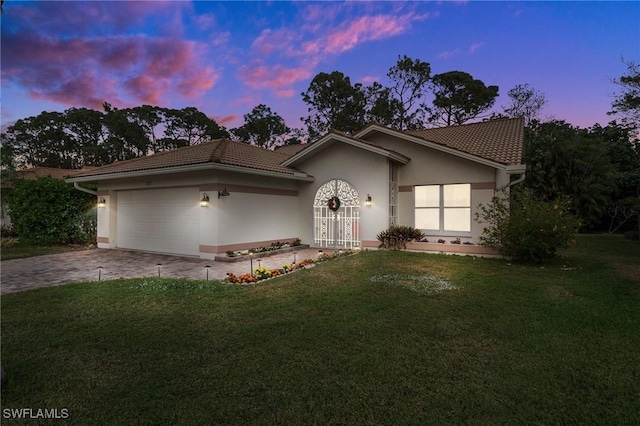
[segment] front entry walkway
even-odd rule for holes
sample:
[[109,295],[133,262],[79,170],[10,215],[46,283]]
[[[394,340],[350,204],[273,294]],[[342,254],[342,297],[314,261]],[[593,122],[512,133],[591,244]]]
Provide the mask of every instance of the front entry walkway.
[[[197,279],[205,279],[207,271],[205,266],[209,265],[209,280],[223,280],[229,272],[238,275],[250,272],[250,259],[232,263],[203,259],[183,257],[116,249],[91,249],[92,250],[79,251],[4,261],[0,262],[0,286],[2,294],[10,293],[80,281],[98,281],[99,272],[103,280],[123,278],[158,277],[158,263],[161,277]],[[304,249],[299,251],[271,256],[252,261],[254,269],[261,265],[271,269],[279,268],[284,264],[291,264],[294,260],[299,261],[306,258],[315,259],[318,255],[318,249]]]

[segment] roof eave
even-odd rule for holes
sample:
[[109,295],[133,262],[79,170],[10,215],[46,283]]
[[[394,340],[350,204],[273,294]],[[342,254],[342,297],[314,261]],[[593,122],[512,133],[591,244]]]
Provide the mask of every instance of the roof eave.
[[384,156],[402,164],[406,164],[411,160],[404,155],[358,141],[350,137],[343,136],[335,133],[329,133],[319,140],[282,163],[283,166],[289,166],[294,165],[317,152],[321,152],[323,146],[333,140],[335,140],[346,143],[359,148]]
[[168,174],[190,172],[204,170],[219,170],[230,171],[240,173],[304,181],[315,181],[314,177],[302,172],[293,172],[292,174],[244,167],[217,163],[208,162],[194,165],[179,166],[132,171],[82,176],[65,179],[67,183],[97,182],[107,180]]

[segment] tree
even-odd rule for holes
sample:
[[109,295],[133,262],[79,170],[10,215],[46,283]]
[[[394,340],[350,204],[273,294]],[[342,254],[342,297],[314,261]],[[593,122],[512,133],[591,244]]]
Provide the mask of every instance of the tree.
[[400,121],[399,110],[400,112],[400,105],[398,100],[392,96],[391,89],[383,86],[379,82],[375,82],[364,88],[364,92],[366,101],[365,111],[365,122],[375,121],[389,127],[396,127]]
[[447,126],[462,124],[478,116],[492,107],[498,94],[498,86],[487,86],[480,80],[475,79],[469,74],[458,70],[435,75],[432,79],[432,85],[434,92],[433,108],[430,109],[430,122],[440,122]]
[[419,100],[425,96],[428,83],[430,79],[431,68],[429,63],[422,61],[418,59],[414,60],[405,55],[398,58],[396,65],[392,66],[387,74],[392,83],[390,90],[393,95],[396,102],[392,104],[393,108],[397,108],[397,122],[392,126],[399,130],[404,130],[417,127],[419,123],[419,117],[423,112],[421,108],[417,108]]
[[534,121],[534,125],[526,130],[524,159],[527,166],[527,177],[524,185],[532,190],[537,198],[547,201],[568,197],[572,211],[580,218],[584,226],[590,227],[598,223],[602,218],[615,190],[614,182],[612,178],[612,167],[605,144],[599,139],[590,134],[588,130],[574,127],[563,121],[554,121],[539,123]]
[[309,116],[301,118],[307,126],[307,130],[311,139],[315,139],[332,129],[338,130],[347,133],[354,133],[365,125],[366,100],[361,84],[352,85],[349,77],[338,71],[329,74],[322,72],[316,75],[311,82],[307,91],[302,93],[303,100],[308,106]]
[[[622,117],[623,123],[627,123],[632,127],[637,136],[637,131],[640,126],[640,65],[631,61],[627,62],[623,61],[627,67],[627,74],[613,80],[616,85],[620,86],[621,91],[615,94],[615,98],[612,104],[612,110],[607,114],[614,114]],[[637,231],[640,235],[640,182],[636,187],[636,199],[634,207],[637,215]],[[636,138],[636,153],[638,146]]]
[[289,132],[283,142],[284,145],[294,145],[306,143],[308,142],[308,136],[302,129],[294,128],[289,128]]
[[615,98],[612,104],[612,110],[607,114],[613,114],[620,115],[624,119],[633,123],[637,126],[640,126],[640,65],[630,61],[626,62],[623,61],[627,67],[627,74],[613,80],[616,85],[620,86],[621,91],[615,94]]
[[199,144],[213,139],[226,138],[230,136],[226,129],[200,111],[193,107],[187,107],[180,110],[174,109],[167,109],[163,110],[165,117],[165,136],[168,140],[164,142],[166,149],[172,149],[178,147]]
[[104,104],[105,114],[103,121],[106,131],[106,136],[103,146],[106,150],[106,154],[105,163],[126,160],[147,155],[151,147],[150,141],[144,129],[136,119],[135,113],[130,109],[118,109],[105,102]]
[[3,146],[7,146],[15,156],[17,165],[21,167],[30,167],[39,166],[63,168],[79,168],[82,164],[80,153],[81,148],[71,134],[66,131],[66,119],[64,113],[54,112],[44,112],[37,116],[19,120],[13,125],[9,127],[3,137]]
[[250,113],[244,115],[245,124],[240,127],[231,130],[232,133],[243,142],[255,145],[259,147],[269,149],[283,143],[285,137],[290,131],[282,117],[275,113],[266,105],[261,104],[253,108]]
[[537,119],[546,102],[545,95],[541,92],[535,90],[525,83],[526,84],[519,84],[508,91],[510,103],[503,107],[503,112],[507,117],[516,118],[523,117],[525,120],[525,125],[529,126],[534,119]]
[[100,166],[107,163],[109,157],[106,152],[103,144],[106,140],[107,134],[106,130],[103,124],[104,114],[99,111],[85,108],[70,108],[64,112],[65,122],[65,131],[76,140],[76,146],[80,147],[78,167],[93,166]]
[[608,223],[603,223],[602,230],[614,232],[627,229],[631,230],[634,216],[638,218],[638,230],[640,228],[640,142],[636,137],[637,129],[632,125],[627,123],[619,124],[614,121],[603,127],[597,124],[589,129],[589,136],[598,141],[604,146],[612,166],[611,178],[614,188],[611,201],[606,207]]
[[173,148],[170,146],[165,146],[166,139],[160,137],[166,119],[165,114],[166,109],[155,106],[146,105],[127,109],[127,113],[130,121],[144,132],[145,138],[148,142],[148,149],[155,153]]
[[41,166],[76,169],[86,166],[101,166],[117,160],[125,160],[222,137],[229,137],[228,131],[193,107],[175,110],[146,105],[132,108],[118,109],[105,102],[104,112],[83,108],[71,108],[61,112],[43,112],[37,116],[19,120],[0,135],[4,152],[13,154],[13,160],[18,168]]

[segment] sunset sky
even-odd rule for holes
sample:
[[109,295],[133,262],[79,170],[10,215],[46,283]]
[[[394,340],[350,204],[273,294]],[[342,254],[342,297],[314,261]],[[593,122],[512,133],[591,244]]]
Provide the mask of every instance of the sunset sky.
[[463,71],[501,89],[496,108],[506,104],[508,90],[517,84],[527,83],[548,97],[543,116],[564,119],[583,128],[612,120],[607,115],[616,86],[610,80],[626,72],[621,59],[640,61],[640,2],[486,2],[466,1],[408,2],[318,2],[112,1],[24,2],[9,0],[5,3],[1,29],[2,127],[45,111],[62,111],[71,107],[86,107],[101,110],[105,101],[119,108],[147,104],[176,108],[194,106],[230,129],[242,125],[242,116],[261,102],[285,118],[290,127],[302,127],[299,118],[308,114],[301,95],[317,72],[342,71],[354,82],[389,84],[385,74],[401,54],[430,63],[434,74],[456,70]]

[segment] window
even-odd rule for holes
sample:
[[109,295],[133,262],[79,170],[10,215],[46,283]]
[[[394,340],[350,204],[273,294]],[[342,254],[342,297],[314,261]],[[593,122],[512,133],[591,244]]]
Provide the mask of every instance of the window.
[[437,185],[415,186],[415,227],[419,229],[441,232],[471,232],[471,188],[470,184],[451,184],[449,185]]

